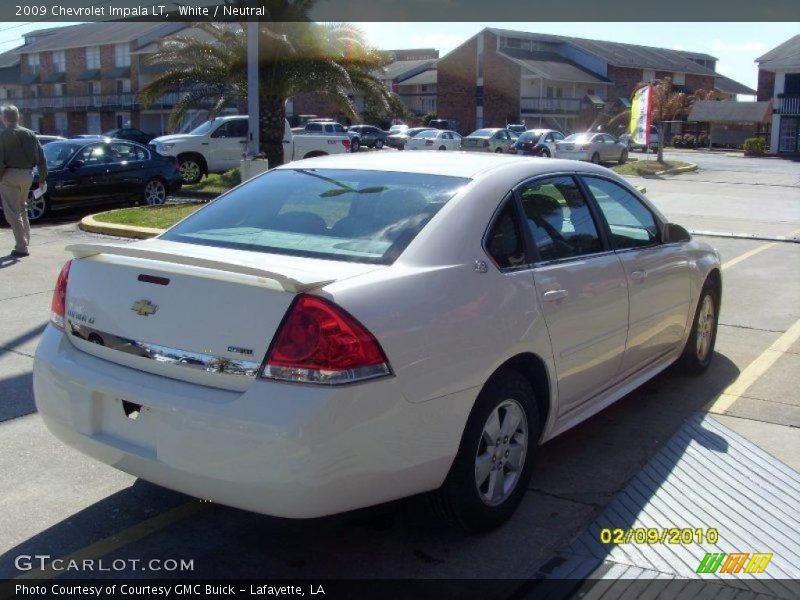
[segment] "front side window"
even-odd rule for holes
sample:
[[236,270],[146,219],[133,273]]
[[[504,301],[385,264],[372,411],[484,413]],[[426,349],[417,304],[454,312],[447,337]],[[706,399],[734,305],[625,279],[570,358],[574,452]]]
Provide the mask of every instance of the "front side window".
[[559,176],[533,181],[522,185],[518,190],[522,202],[527,224],[537,250],[540,262],[563,259],[601,252],[603,248],[601,239],[588,205],[575,180],[569,176]]
[[94,166],[110,162],[109,147],[105,144],[94,144],[85,147],[76,155],[76,160],[81,160],[85,166]]
[[135,145],[122,143],[112,143],[110,146],[110,155],[112,158],[113,162],[122,163],[127,163],[145,160],[147,158],[147,154],[145,150]]
[[652,245],[658,243],[658,226],[653,215],[641,201],[630,192],[619,185],[608,180],[594,177],[585,176],[583,179],[597,203],[610,228],[613,245],[615,249],[626,249]]
[[165,240],[235,249],[337,260],[383,264],[391,264],[449,199],[470,180],[462,178],[412,173],[334,169],[277,169],[233,190],[181,222],[161,236]]

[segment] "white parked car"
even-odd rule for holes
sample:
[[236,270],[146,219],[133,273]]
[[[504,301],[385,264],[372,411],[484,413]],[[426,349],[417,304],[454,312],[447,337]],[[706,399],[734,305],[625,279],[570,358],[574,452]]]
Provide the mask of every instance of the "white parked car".
[[597,164],[604,162],[616,162],[623,165],[628,159],[628,150],[626,144],[619,141],[607,133],[587,133],[576,133],[568,136],[555,144],[555,157],[560,158],[593,162]]
[[[161,155],[177,157],[184,183],[191,184],[199,182],[202,177],[209,173],[222,173],[233,168],[238,168],[247,144],[248,117],[238,115],[219,117],[203,123],[188,133],[162,136],[151,140],[149,146]],[[296,159],[348,152],[350,148],[350,140],[344,135],[294,135],[286,120],[283,143],[284,161],[289,162]]]
[[406,147],[410,150],[437,150],[441,151],[450,150],[460,150],[461,144],[461,137],[457,132],[446,130],[425,130],[410,139]]
[[538,445],[582,422],[677,361],[690,372],[702,372],[712,360],[722,288],[718,253],[666,219],[622,178],[604,168],[576,162],[481,154],[408,152],[337,156],[301,161],[271,170],[230,191],[154,239],[127,244],[78,244],[69,247],[75,258],[64,265],[53,295],[51,318],[36,351],[33,382],[38,414],[57,437],[90,456],[146,480],[215,502],[282,517],[307,518],[339,512],[426,492],[446,520],[469,530],[486,530],[510,517],[527,489]]

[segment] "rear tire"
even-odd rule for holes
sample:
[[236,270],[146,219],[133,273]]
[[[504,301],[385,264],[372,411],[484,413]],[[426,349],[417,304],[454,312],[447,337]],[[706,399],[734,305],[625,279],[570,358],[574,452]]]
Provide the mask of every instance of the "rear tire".
[[354,138],[351,142],[351,152],[356,153],[360,151],[360,141],[356,138]]
[[549,150],[545,148],[545,149],[542,150],[541,156],[545,158],[551,158],[551,154]]
[[39,199],[35,199],[32,192],[30,192],[27,201],[27,210],[29,222],[32,223],[37,222],[43,219],[50,213],[51,207],[51,203],[47,194],[43,194]]
[[591,158],[591,162],[594,164],[600,164],[600,158],[598,153],[594,153]]
[[697,375],[705,371],[709,366],[713,357],[718,325],[719,305],[719,292],[712,280],[706,280],[701,292],[690,333],[679,361],[680,369],[688,374]]
[[488,531],[506,522],[512,515],[524,497],[531,475],[541,427],[535,395],[529,382],[515,370],[505,369],[495,374],[481,392],[467,421],[458,452],[443,485],[428,496],[431,506],[435,513],[450,525],[468,532]]
[[142,198],[145,205],[152,206],[162,205],[166,202],[167,192],[166,187],[163,181],[157,178],[153,178],[146,183],[143,192]]
[[447,148],[443,145],[438,148],[439,151],[445,151],[446,149]]
[[628,154],[627,150],[623,150],[621,153],[620,158],[618,162],[621,165],[626,163],[628,158]]

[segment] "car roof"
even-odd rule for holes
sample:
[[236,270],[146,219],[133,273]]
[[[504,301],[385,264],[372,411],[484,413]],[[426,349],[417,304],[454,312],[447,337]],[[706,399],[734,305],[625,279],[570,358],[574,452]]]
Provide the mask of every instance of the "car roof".
[[323,156],[300,160],[282,165],[277,169],[343,169],[414,173],[460,177],[473,179],[501,169],[528,165],[531,176],[555,172],[573,172],[582,171],[608,173],[609,169],[576,161],[553,159],[542,159],[504,154],[461,152],[434,153],[422,152],[370,152],[357,154],[349,153]]

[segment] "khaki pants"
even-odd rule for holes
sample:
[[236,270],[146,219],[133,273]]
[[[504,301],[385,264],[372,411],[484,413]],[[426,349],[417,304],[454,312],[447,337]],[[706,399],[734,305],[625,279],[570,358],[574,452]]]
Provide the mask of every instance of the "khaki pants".
[[26,206],[32,180],[32,174],[30,169],[6,168],[0,183],[0,193],[5,218],[12,229],[15,238],[16,250],[20,252],[27,252],[30,239],[30,226]]

